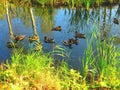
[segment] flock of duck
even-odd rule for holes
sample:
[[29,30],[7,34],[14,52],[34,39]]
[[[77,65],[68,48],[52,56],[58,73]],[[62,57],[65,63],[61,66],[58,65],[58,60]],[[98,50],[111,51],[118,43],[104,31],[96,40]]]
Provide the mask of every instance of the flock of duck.
[[[68,40],[64,40],[62,41],[63,45],[70,47],[73,45],[71,44],[76,44],[77,46],[78,42],[78,38],[85,38],[85,34],[79,33],[76,31],[75,33],[75,37],[73,38],[69,38]],[[8,48],[16,48],[17,46],[17,42],[20,41],[24,40],[25,39],[25,35],[20,35],[18,36],[14,35],[15,44],[14,42],[8,42],[7,45]],[[47,43],[55,43],[55,40],[52,38],[50,38],[46,36],[44,36],[44,42]],[[35,41],[39,38],[37,35],[32,35],[34,36],[30,36],[29,39],[30,42]],[[62,31],[62,27],[61,26],[57,26],[57,27],[52,28],[52,31]]]
[[[75,34],[75,37],[73,38],[69,38],[68,40],[64,40],[63,39],[62,44],[71,48],[72,44],[74,44],[78,45],[78,38],[86,38],[85,35],[86,34],[78,33],[76,30],[74,34]],[[20,41],[24,40],[25,36],[26,35],[19,35],[21,36],[14,35],[15,44],[14,42],[7,42],[7,47],[10,48],[14,48],[12,47],[16,48],[17,46],[17,42]],[[46,36],[44,36],[44,42],[47,43],[55,43],[55,40],[52,38],[50,38]],[[30,36],[29,39],[30,42],[38,40],[40,38],[36,35],[32,35],[34,36]],[[52,31],[62,31],[62,27],[61,26],[58,26],[53,28],[52,27]],[[114,18],[113,21],[114,24],[119,24],[119,22],[117,18]],[[41,43],[40,42],[40,44],[41,44]]]
[[[69,38],[68,40],[64,40],[63,39],[62,44],[71,48],[72,44],[74,44],[78,45],[78,38],[85,38],[85,34],[79,33],[76,31],[75,32],[75,37],[73,38]],[[44,36],[44,42],[47,43],[54,43],[55,42],[53,38],[49,38],[46,36]],[[61,26],[58,26],[54,28],[53,27],[52,31],[61,31],[62,30]]]

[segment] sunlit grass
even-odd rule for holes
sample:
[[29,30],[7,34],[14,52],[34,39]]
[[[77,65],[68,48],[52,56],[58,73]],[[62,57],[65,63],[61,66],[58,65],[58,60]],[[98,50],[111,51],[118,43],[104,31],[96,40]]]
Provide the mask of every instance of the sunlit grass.
[[[79,89],[83,87],[82,85],[82,78],[79,72],[76,71],[72,69],[69,69],[68,65],[64,61],[62,62],[61,63],[59,67],[54,67],[54,62],[53,58],[50,57],[49,54],[46,54],[41,51],[36,53],[31,52],[27,54],[26,55],[22,54],[22,50],[16,50],[15,49],[14,54],[11,58],[11,62],[4,65],[4,69],[2,68],[1,67],[0,76],[0,83],[1,89],[16,90],[25,90],[23,89],[31,90],[35,89],[42,90],[67,90],[70,88],[75,89]],[[80,82],[81,84],[79,84]]]
[[90,82],[94,83],[94,86],[90,85],[90,87],[95,88],[93,87],[98,87],[102,89],[103,90],[105,90],[102,88],[107,88],[109,90],[109,89],[116,90],[120,88],[119,86],[120,86],[119,80],[120,82],[120,75],[119,77],[120,71],[119,73],[120,66],[119,68],[120,62],[119,64],[120,60],[120,52],[119,48],[116,48],[116,47],[113,42],[114,42],[114,38],[108,37],[110,38],[104,38],[104,40],[101,40],[101,37],[99,37],[100,32],[99,34],[98,30],[93,30],[93,31],[90,36],[92,37],[88,39],[90,40],[87,40],[87,48],[85,52],[85,57],[82,61],[82,66],[83,70],[82,71],[84,78],[88,79],[87,82],[92,83]]

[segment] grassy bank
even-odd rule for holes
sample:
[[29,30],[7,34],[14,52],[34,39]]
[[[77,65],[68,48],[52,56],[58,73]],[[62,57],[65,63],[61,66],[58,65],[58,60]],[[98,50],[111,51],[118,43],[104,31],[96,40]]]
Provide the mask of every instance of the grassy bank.
[[11,63],[2,64],[0,70],[0,86],[2,90],[119,90],[120,88],[120,56],[120,50],[113,45],[113,39],[106,39],[101,41],[99,37],[98,39],[99,33],[97,37],[97,32],[94,31],[90,36],[91,39],[87,40],[87,48],[85,52],[85,57],[83,57],[81,67],[80,65],[81,71],[77,71],[69,67],[65,61],[61,61],[61,62],[57,67],[54,63],[54,59],[47,54],[41,51],[39,52],[30,52],[26,55],[22,54],[22,50],[16,51],[18,50],[14,50],[14,54],[11,58]]

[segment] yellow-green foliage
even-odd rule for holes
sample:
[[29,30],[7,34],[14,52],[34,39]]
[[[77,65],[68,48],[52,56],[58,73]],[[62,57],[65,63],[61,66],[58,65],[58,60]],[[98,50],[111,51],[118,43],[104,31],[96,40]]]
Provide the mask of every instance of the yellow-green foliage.
[[[48,54],[45,54],[41,52],[33,53],[29,53],[25,55],[21,53],[23,52],[21,51],[14,50],[14,54],[11,58],[11,63],[7,63],[4,65],[4,69],[2,68],[1,67],[0,76],[0,83],[1,89],[16,90],[31,90],[35,89],[40,90],[70,90],[68,89],[72,88],[72,90],[78,90],[81,88],[83,88],[84,84],[83,85],[81,74],[76,71],[72,69],[70,70],[65,62],[61,63],[62,64],[58,67],[60,68],[55,68],[53,64],[53,58],[49,57]],[[8,69],[5,69],[6,68]]]

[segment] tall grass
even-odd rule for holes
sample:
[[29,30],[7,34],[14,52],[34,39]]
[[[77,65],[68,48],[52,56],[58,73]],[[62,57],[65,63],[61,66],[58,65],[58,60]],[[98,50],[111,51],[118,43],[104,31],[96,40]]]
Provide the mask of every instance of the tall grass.
[[11,58],[11,63],[6,63],[4,66],[4,70],[2,67],[0,70],[0,86],[2,90],[4,89],[13,90],[31,90],[35,89],[40,90],[69,90],[70,88],[73,90],[78,90],[81,88],[83,88],[82,81],[82,79],[80,73],[72,69],[69,69],[68,65],[64,61],[62,62],[61,63],[59,67],[55,68],[54,65],[53,58],[49,57],[48,54],[43,53],[42,51],[34,53],[33,52],[26,54],[27,55],[22,54],[22,50],[17,51],[16,49],[14,52],[14,54]]
[[95,83],[94,87],[93,86],[89,86],[93,88],[96,87],[99,87],[104,90],[103,88],[107,88],[109,90],[109,89],[116,90],[120,88],[120,82],[119,84],[120,76],[119,77],[120,71],[119,73],[120,66],[119,68],[120,62],[119,64],[120,60],[120,51],[118,47],[117,49],[113,42],[114,40],[114,38],[108,37],[110,38],[105,38],[103,42],[101,39],[101,37],[99,37],[100,32],[99,34],[98,30],[93,30],[92,34],[90,36],[92,37],[88,40],[87,41],[87,48],[85,52],[85,57],[82,61],[82,66],[83,70],[82,71],[84,78],[88,80],[87,81],[91,82],[91,81]]

